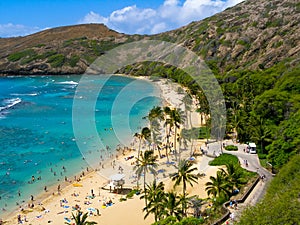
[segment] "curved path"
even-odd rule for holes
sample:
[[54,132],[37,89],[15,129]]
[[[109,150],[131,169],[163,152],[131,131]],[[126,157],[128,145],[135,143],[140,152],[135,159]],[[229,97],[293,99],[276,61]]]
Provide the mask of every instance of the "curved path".
[[[260,180],[253,190],[244,202],[239,204],[237,209],[233,209],[229,208],[230,212],[234,215],[234,220],[238,220],[239,217],[244,209],[248,206],[252,206],[259,202],[262,198],[266,192],[267,187],[273,176],[270,172],[260,165],[260,162],[257,154],[249,154],[244,151],[247,145],[243,144],[235,144],[231,141],[223,141],[227,145],[233,145],[238,146],[238,151],[227,151],[221,148],[221,142],[216,142],[208,144],[208,146],[203,150],[207,150],[207,155],[213,155],[217,156],[223,153],[231,154],[237,156],[240,162],[240,165],[245,169],[249,171],[256,172],[260,175],[264,175],[266,177],[262,180]],[[230,219],[223,224],[229,224],[233,223],[232,219]],[[248,165],[247,167],[244,160],[247,160]]]

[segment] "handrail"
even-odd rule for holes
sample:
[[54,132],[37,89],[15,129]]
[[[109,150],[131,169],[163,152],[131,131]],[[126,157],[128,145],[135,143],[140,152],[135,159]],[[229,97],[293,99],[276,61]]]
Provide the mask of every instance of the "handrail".
[[[225,210],[225,214],[218,220],[211,225],[220,225],[224,223],[228,218],[229,220],[230,214],[230,210],[229,212],[228,207],[230,203],[230,201],[228,201],[224,203],[223,202],[222,209]],[[259,175],[254,182],[252,184],[246,191],[244,194],[241,199],[235,200],[239,203],[241,203],[245,202],[245,201],[257,184],[259,182],[260,178]]]

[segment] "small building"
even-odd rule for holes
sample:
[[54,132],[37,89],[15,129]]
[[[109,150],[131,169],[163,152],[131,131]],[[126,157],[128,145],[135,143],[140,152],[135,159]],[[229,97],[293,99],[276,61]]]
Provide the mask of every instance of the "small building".
[[248,144],[249,153],[252,154],[250,153],[256,154],[256,144],[251,142]]

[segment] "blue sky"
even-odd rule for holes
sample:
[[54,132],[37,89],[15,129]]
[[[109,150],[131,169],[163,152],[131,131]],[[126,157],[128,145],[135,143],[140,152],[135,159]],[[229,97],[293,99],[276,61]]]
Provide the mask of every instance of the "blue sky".
[[136,33],[141,34],[153,34],[177,28],[194,21],[200,20],[221,11],[242,1],[243,0],[149,0],[145,1],[127,0],[60,0],[0,0],[0,37],[22,36],[49,28],[67,25],[72,25],[84,23],[103,23],[110,28],[123,33],[132,34]]

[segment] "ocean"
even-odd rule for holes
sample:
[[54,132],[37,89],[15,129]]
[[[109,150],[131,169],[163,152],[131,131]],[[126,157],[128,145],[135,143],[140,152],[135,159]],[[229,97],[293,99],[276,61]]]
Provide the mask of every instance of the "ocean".
[[[79,173],[86,168],[95,166],[100,160],[108,158],[110,154],[114,153],[118,147],[128,145],[135,132],[148,124],[144,118],[153,106],[161,104],[160,99],[152,96],[159,91],[151,82],[120,76],[111,76],[105,75],[89,77],[89,83],[78,92],[78,88],[82,81],[80,75],[70,76],[20,76],[0,77],[0,141],[1,145],[0,154],[0,215],[17,208],[21,204],[30,200],[30,195],[43,192],[44,186],[51,186],[55,185],[66,177],[73,179],[74,175]],[[92,114],[88,113],[88,109],[93,109]],[[76,98],[80,100],[76,102]]]

